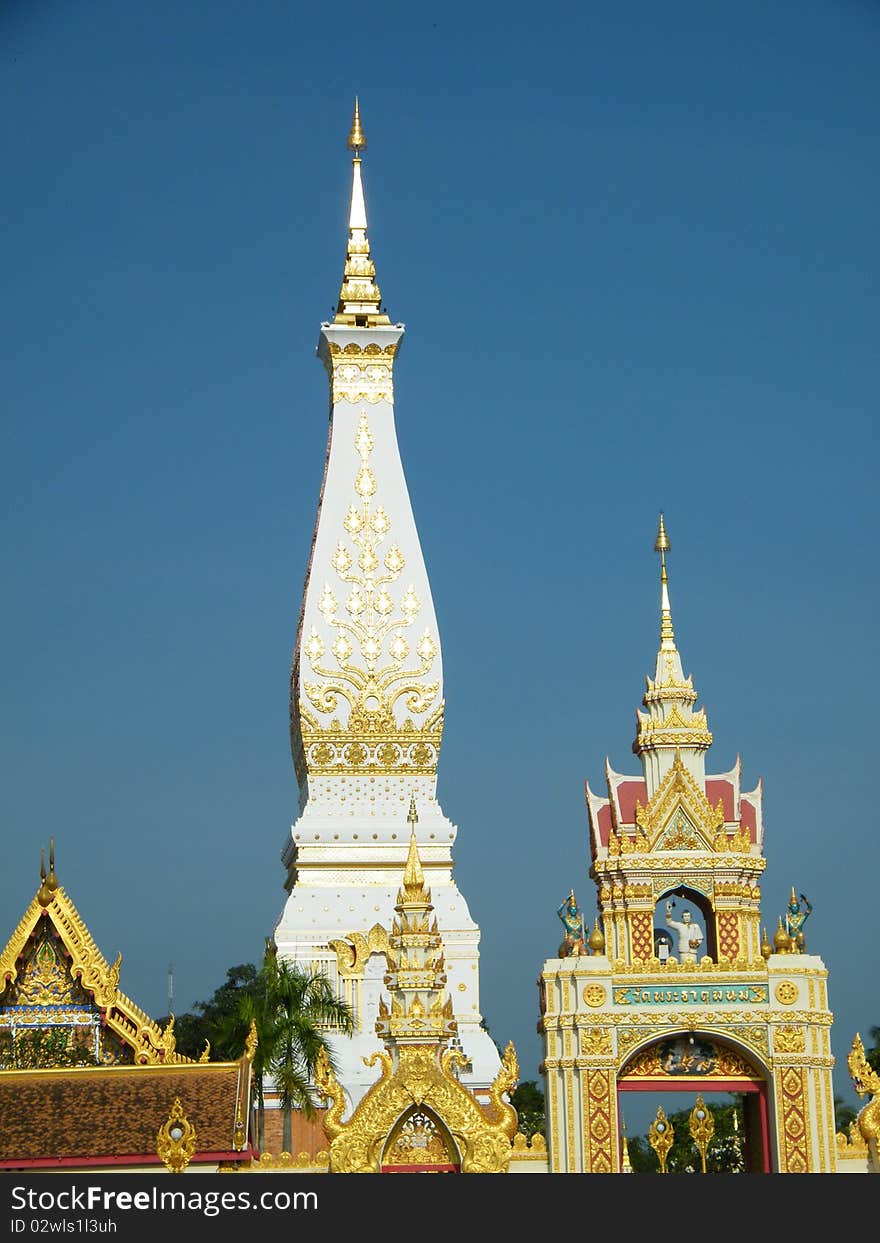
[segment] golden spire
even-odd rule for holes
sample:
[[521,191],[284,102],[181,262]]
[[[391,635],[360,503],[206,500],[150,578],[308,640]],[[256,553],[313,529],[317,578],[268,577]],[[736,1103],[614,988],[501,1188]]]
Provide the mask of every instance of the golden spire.
[[629,1155],[625,1120],[622,1120],[622,1156],[621,1173],[633,1173]]
[[438,931],[436,917],[431,921],[433,909],[430,890],[425,887],[415,832],[418,817],[412,795],[408,816],[411,832],[407,861],[395,908],[396,914],[389,939],[388,973],[383,977],[391,995],[391,1008],[381,998],[376,1033],[387,1042],[389,1038],[420,1043],[438,1041],[444,1044],[458,1031],[451,1000],[445,990],[447,981],[442,940]]
[[418,818],[413,794],[411,798],[408,816],[411,832],[408,855],[403,878],[403,892],[407,899],[419,899],[425,894],[424,887],[424,877],[416,839],[415,828]]
[[390,319],[381,309],[381,294],[375,279],[375,267],[371,259],[370,246],[366,232],[367,226],[366,211],[361,174],[360,152],[366,148],[367,142],[361,125],[358,101],[356,97],[352,127],[347,139],[347,147],[354,151],[353,163],[353,176],[346,264],[334,323],[357,327],[372,327],[390,324]]
[[654,550],[660,554],[661,560],[661,650],[675,650],[675,644],[668,589],[668,582],[665,557],[671,546],[664,524],[663,512],[660,512],[658,531],[654,546]]
[[[669,595],[666,555],[672,548],[661,511],[654,548],[661,558],[661,628],[654,680],[648,678],[643,704],[649,710],[648,714],[637,713],[637,736],[632,749],[638,756],[659,751],[670,753],[671,749],[681,747],[698,753],[706,750],[712,743],[712,735],[708,728],[705,710],[694,711],[697,695],[690,675],[685,677],[674,634]],[[656,768],[653,777],[658,778]]]

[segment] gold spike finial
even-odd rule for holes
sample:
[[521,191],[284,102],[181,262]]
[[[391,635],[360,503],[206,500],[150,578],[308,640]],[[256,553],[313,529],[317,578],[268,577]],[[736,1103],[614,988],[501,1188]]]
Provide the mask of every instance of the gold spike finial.
[[41,881],[37,895],[37,899],[42,907],[47,908],[52,902],[54,890],[57,886],[57,881],[55,886],[51,886],[47,877],[45,862],[45,849],[41,847],[41,858],[40,875]]
[[414,794],[412,794],[408,816],[408,821],[411,831],[408,853],[403,880],[403,893],[407,899],[426,896],[424,892],[424,878],[416,838],[416,824],[418,820],[415,804]]
[[50,837],[49,856],[49,871],[46,880],[47,887],[52,891],[58,889],[58,880],[55,872],[54,853],[54,838]]
[[659,517],[658,531],[654,546],[655,552],[659,552],[661,559],[661,646],[667,650],[674,649],[675,644],[668,590],[668,582],[665,557],[667,552],[671,550],[671,544],[666,531],[662,510]]
[[359,155],[360,151],[366,149],[367,145],[367,141],[362,129],[359,113],[359,104],[358,99],[356,96],[354,107],[354,111],[352,127],[347,139],[347,147],[355,152],[356,159]]

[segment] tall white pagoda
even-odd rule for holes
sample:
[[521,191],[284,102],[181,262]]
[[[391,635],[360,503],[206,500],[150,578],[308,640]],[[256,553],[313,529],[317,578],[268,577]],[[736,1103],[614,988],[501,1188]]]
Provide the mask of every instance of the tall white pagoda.
[[356,102],[348,145],[354,154],[347,255],[336,316],[321,325],[317,351],[330,381],[330,418],[326,459],[292,665],[290,707],[292,753],[300,790],[300,810],[283,850],[288,897],[273,936],[279,957],[326,971],[355,1012],[356,1034],[334,1040],[339,1082],[355,1106],[376,1077],[362,1060],[383,1048],[375,1031],[400,880],[411,840],[407,814],[414,799],[418,851],[444,933],[447,975],[461,1048],[467,1060],[460,1079],[480,1097],[499,1073],[500,1053],[481,1023],[479,988],[479,930],[453,878],[453,846],[457,831],[437,802],[436,783],[444,710],[440,638],[430,588],[400,456],[394,422],[393,369],[405,329],[384,312],[368,238],[360,156],[366,145]]

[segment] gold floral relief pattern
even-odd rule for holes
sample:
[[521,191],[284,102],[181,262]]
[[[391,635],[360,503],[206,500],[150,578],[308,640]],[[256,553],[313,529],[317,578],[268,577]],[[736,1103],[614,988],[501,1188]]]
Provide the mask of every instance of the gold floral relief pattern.
[[669,1036],[640,1051],[622,1070],[620,1077],[628,1079],[663,1078],[670,1076],[735,1079],[753,1082],[761,1080],[762,1074],[734,1049],[702,1036],[692,1040],[679,1034]]
[[335,342],[328,342],[328,353],[323,357],[331,384],[331,399],[334,403],[343,400],[356,404],[362,402],[374,404],[380,401],[393,402],[393,362],[398,347],[396,343],[384,347],[371,343],[362,348],[354,342],[343,346]]
[[[325,585],[316,605],[334,638],[328,644],[315,627],[302,636],[298,657],[301,667],[306,660],[318,681],[301,680],[303,694],[298,701],[298,724],[302,746],[301,760],[310,776],[349,773],[434,775],[443,729],[443,702],[436,703],[441,683],[429,679],[440,654],[437,638],[418,624],[423,604],[412,584],[400,589],[406,558],[392,536],[392,520],[378,498],[378,483],[371,464],[374,443],[366,412],[360,418],[354,442],[361,462],[354,481],[354,497],[343,520],[343,533],[330,560],[337,582]],[[326,726],[318,720],[337,712],[341,700],[349,706],[348,719],[344,725],[334,716]],[[401,701],[410,715],[399,721],[395,714]]]
[[613,1039],[610,1031],[603,1028],[594,1027],[581,1031],[581,1054],[589,1056],[609,1056],[613,1054]]
[[774,1053],[805,1053],[805,1033],[802,1027],[791,1025],[784,1025],[775,1028],[773,1039]]
[[804,1069],[790,1067],[777,1072],[776,1078],[777,1090],[777,1111],[781,1144],[782,1172],[793,1173],[806,1173],[809,1169],[806,1116]]
[[601,1174],[614,1172],[616,1167],[612,1152],[613,1131],[612,1127],[611,1106],[613,1098],[612,1087],[614,1080],[613,1071],[604,1069],[585,1070],[582,1075],[583,1111],[585,1122],[585,1172]]
[[428,1110],[422,1107],[414,1107],[400,1121],[389,1139],[382,1157],[382,1165],[398,1166],[459,1164],[460,1155],[443,1123]]

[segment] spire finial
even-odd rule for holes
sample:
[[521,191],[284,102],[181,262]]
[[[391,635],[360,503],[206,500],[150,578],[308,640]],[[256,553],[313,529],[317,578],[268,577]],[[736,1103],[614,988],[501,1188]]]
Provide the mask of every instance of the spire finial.
[[352,127],[347,138],[347,147],[355,152],[355,158],[359,158],[360,151],[366,149],[367,145],[367,141],[362,129],[359,113],[359,103],[357,95],[355,99]]
[[368,145],[361,125],[358,101],[356,97],[352,127],[347,138],[347,146],[354,152],[349,220],[349,235],[345,268],[334,323],[357,327],[372,327],[389,325],[390,319],[381,306],[381,294],[375,279],[375,266],[371,257],[370,244],[367,235],[367,219],[361,172],[361,153]]
[[38,890],[37,899],[42,907],[46,908],[51,904],[54,890],[57,886],[57,880],[53,886],[47,876],[45,861],[45,849],[41,846],[41,857],[40,876],[41,882]]
[[424,877],[416,839],[416,826],[418,819],[413,792],[411,797],[409,810],[407,819],[410,826],[411,832],[407,859],[404,872],[404,887],[403,891],[407,898],[423,896]]
[[661,648],[674,651],[675,643],[668,589],[668,582],[665,557],[671,546],[665,527],[663,514],[661,510],[657,535],[653,549],[660,554],[661,562]]

